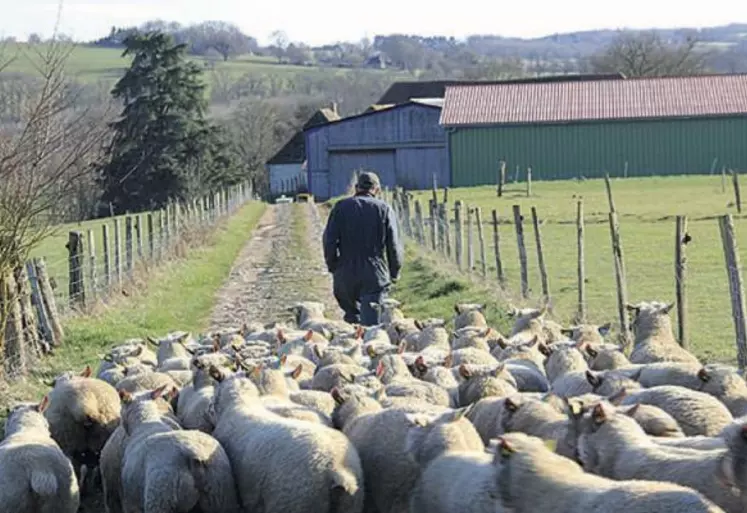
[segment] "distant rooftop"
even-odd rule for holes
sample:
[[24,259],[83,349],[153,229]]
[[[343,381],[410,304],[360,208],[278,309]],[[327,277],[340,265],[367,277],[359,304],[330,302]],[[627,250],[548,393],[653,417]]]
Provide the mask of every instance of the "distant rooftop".
[[747,74],[705,75],[683,77],[635,78],[620,80],[602,80],[544,83],[504,83],[453,85],[447,87],[440,123],[446,126],[494,124],[557,123],[577,121],[717,116],[747,114]]
[[311,127],[327,123],[341,119],[339,115],[335,110],[328,108],[321,108],[303,125],[302,129],[297,132],[267,163],[268,165],[291,164],[303,163],[306,159],[304,130]]

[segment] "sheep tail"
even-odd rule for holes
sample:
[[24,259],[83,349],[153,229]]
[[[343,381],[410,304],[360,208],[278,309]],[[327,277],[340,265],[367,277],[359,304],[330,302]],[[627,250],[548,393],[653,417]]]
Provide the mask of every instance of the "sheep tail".
[[33,470],[30,477],[30,485],[33,492],[38,496],[44,498],[50,498],[56,496],[58,491],[58,482],[54,473],[48,470],[39,469],[37,470]]

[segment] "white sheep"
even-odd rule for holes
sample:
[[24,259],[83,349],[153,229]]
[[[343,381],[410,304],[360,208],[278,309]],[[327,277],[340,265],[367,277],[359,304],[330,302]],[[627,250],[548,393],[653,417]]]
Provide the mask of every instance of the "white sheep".
[[21,404],[9,410],[5,426],[5,438],[0,444],[0,508],[10,513],[76,513],[80,504],[80,499],[78,483],[71,463],[51,436],[48,423],[43,414],[49,403],[47,396],[38,404]]

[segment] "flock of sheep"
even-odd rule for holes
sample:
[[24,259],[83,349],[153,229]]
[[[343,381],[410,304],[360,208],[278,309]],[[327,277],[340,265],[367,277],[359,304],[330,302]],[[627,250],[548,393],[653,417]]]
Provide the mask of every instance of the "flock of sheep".
[[379,306],[382,324],[365,329],[325,318],[323,304],[308,301],[293,306],[295,325],[253,325],[195,338],[190,333],[173,333],[161,339],[131,340],[110,349],[94,375],[91,368],[57,377],[40,404],[21,404],[10,410],[0,451],[0,510],[17,513],[75,513],[82,498],[102,487],[108,513],[496,513],[637,513],[747,512],[747,417],[747,383],[734,368],[702,364],[674,341],[669,314],[672,305],[654,302],[630,306],[635,336],[633,350],[627,357],[618,346],[605,342],[606,326],[581,325],[566,329],[546,318],[545,309],[512,309],[513,331],[505,336],[488,326],[479,304],[458,304],[450,331],[443,319],[416,320],[405,316],[398,301],[389,299]]

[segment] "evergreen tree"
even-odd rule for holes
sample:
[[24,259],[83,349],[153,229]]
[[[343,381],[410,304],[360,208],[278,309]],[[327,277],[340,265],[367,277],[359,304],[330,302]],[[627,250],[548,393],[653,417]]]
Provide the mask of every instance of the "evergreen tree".
[[159,32],[150,32],[145,34],[134,34],[126,38],[124,56],[132,56],[132,64],[112,90],[113,97],[123,102],[124,107],[120,118],[112,124],[114,135],[109,151],[109,160],[101,167],[100,180],[103,191],[102,200],[113,205],[116,212],[145,210],[163,207],[170,198],[185,199],[240,180],[233,159],[225,149],[223,134],[206,119],[207,103],[201,68],[186,59],[186,44],[174,44],[172,36]]

